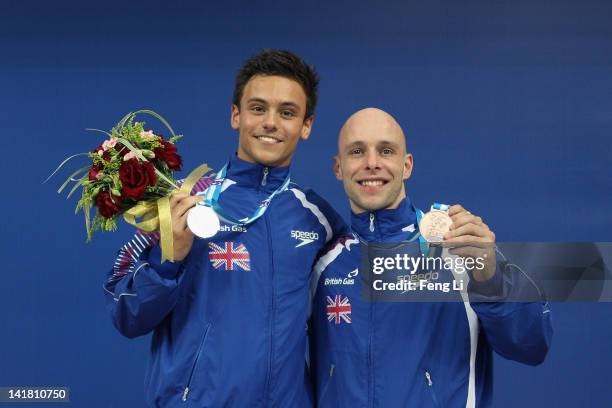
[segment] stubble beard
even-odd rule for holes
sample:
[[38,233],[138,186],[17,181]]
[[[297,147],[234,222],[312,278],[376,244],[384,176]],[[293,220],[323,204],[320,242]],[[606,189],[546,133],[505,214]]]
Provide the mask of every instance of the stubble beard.
[[402,183],[398,183],[392,190],[391,189],[384,199],[378,200],[378,197],[370,203],[365,202],[360,196],[355,189],[352,188],[345,184],[345,191],[352,204],[364,212],[371,212],[390,207],[395,204],[402,191]]

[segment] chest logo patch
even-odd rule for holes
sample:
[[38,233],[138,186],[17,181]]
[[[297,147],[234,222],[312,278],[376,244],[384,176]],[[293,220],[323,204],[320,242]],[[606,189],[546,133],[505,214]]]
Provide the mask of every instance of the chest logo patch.
[[241,270],[246,271],[250,271],[250,255],[244,244],[236,242],[226,242],[218,243],[208,242],[209,252],[208,256],[213,268],[225,271],[236,271]]
[[337,325],[341,324],[342,321],[349,324],[353,322],[352,321],[350,316],[352,309],[352,307],[347,296],[343,297],[342,295],[335,295],[335,297],[326,296],[327,306],[326,308],[327,312],[327,318],[329,322],[333,322]]
[[301,247],[302,246],[307,245],[319,239],[319,234],[313,231],[307,231],[291,230],[291,238],[295,239],[295,240],[299,241],[295,248]]

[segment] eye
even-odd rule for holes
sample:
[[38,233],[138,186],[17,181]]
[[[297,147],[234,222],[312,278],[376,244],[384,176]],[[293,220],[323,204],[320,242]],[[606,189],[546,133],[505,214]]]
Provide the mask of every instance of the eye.
[[382,155],[386,156],[391,155],[394,153],[393,149],[389,148],[384,148],[382,151]]
[[294,117],[295,117],[295,113],[291,111],[286,110],[281,112],[281,117],[285,118],[286,119],[290,119]]
[[363,153],[363,150],[360,148],[354,148],[350,150],[350,154],[353,155],[359,155]]
[[262,106],[258,105],[255,105],[251,107],[250,110],[255,113],[261,113],[265,112],[264,108]]

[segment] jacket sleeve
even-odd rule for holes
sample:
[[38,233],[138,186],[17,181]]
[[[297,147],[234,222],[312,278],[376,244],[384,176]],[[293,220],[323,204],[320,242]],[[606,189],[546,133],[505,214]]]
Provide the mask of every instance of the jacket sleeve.
[[118,252],[118,256],[103,285],[107,310],[110,314],[114,325],[120,333],[129,338],[145,335],[154,329],[166,316],[173,309],[178,297],[178,289],[183,277],[183,262],[170,262],[160,263],[161,255],[157,234],[144,234],[138,231],[132,240],[122,247]]
[[[106,306],[110,314],[114,325],[120,333],[129,338],[133,338],[147,334],[160,324],[163,320],[173,309],[177,301],[181,284],[184,278],[184,262],[169,262],[161,263],[161,253],[158,233],[145,234],[138,230],[132,240],[127,243],[119,250],[114,266],[108,274],[103,284]],[[204,191],[210,184],[214,175],[210,175],[200,178],[191,191],[192,195]],[[178,185],[182,184],[182,180],[178,180]]]
[[[540,290],[532,280],[516,265],[510,265],[504,262],[499,262],[495,275],[489,281],[482,283],[474,281],[470,282],[470,299],[484,295],[489,296],[501,297],[501,301],[471,301],[470,303],[477,316],[483,329],[488,342],[495,352],[507,359],[513,360],[530,365],[537,365],[543,362],[549,349],[553,332],[551,318],[551,311],[546,301],[519,301],[523,299],[533,300],[534,296],[531,292],[542,298]],[[478,296],[472,295],[478,292]]]

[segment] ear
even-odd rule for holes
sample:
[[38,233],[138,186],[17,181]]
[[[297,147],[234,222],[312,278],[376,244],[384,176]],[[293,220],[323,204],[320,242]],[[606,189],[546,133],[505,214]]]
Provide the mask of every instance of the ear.
[[405,156],[404,167],[403,176],[403,180],[406,180],[410,178],[412,172],[413,166],[413,156],[409,153],[408,152]]
[[238,106],[232,103],[231,108],[231,127],[236,130],[240,129],[239,128],[239,120],[240,110]]
[[333,159],[333,168],[334,174],[338,180],[343,181],[343,176],[340,164],[340,160],[338,155],[335,155]]
[[312,127],[314,120],[314,115],[311,115],[311,116],[304,120],[301,130],[300,138],[303,140],[307,140],[308,139],[312,129]]

